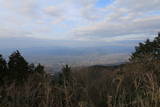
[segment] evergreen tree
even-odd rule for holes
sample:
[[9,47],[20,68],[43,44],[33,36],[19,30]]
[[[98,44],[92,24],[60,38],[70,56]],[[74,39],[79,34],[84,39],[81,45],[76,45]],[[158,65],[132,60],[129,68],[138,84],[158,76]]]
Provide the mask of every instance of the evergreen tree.
[[7,70],[7,64],[5,60],[2,56],[1,54],[0,56],[0,72],[6,72]]
[[4,81],[3,80],[4,77],[6,76],[8,68],[7,69],[7,64],[5,60],[5,58],[4,60],[1,54],[0,56],[0,87],[2,85]]
[[12,53],[9,58],[8,66],[10,71],[13,72],[24,72],[28,71],[28,64],[26,60],[25,60],[23,56],[22,57],[19,51],[15,51],[17,52]]
[[29,67],[29,72],[34,72],[35,70],[35,66],[32,62],[30,65],[29,63],[28,69]]
[[60,85],[66,85],[70,83],[72,79],[71,72],[71,67],[68,66],[68,65],[65,65],[64,67],[63,65],[62,72],[56,74],[58,75],[54,75],[56,76],[59,77],[57,78]]
[[26,82],[26,80],[28,76],[29,72],[28,73],[29,69],[28,62],[25,60],[23,56],[22,57],[19,51],[17,51],[15,52],[10,55],[8,64],[9,72],[10,72],[9,75],[8,74],[10,80],[16,80],[18,84],[21,83],[23,83],[25,80]]
[[43,66],[40,64],[39,63],[35,69],[35,72],[42,73],[44,73],[44,66]]
[[62,74],[64,79],[68,82],[70,82],[71,78],[71,67],[68,66],[70,65],[65,65],[62,69],[63,73],[64,74]]
[[145,56],[150,57],[151,60],[159,60],[160,58],[160,33],[158,33],[158,36],[152,41],[151,42],[148,38],[144,43],[140,43],[138,44],[140,45],[135,47],[135,51],[136,52],[132,53],[130,60],[131,61],[135,61],[143,59],[143,60],[147,57]]

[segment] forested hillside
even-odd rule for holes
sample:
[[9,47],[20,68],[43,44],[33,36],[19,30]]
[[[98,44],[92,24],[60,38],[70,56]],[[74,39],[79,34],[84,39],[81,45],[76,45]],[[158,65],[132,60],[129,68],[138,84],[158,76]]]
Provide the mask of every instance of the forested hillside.
[[160,103],[160,33],[153,41],[147,39],[144,43],[140,43],[136,48],[135,46],[135,51],[130,57],[129,62],[121,65],[115,66],[103,66],[81,67],[73,68],[68,65],[62,66],[62,72],[59,72],[52,74],[47,73],[44,68],[41,64],[36,65],[34,64],[29,64],[20,53],[19,51],[14,52],[9,56],[9,60],[5,60],[1,54],[0,57],[0,107],[159,107]]

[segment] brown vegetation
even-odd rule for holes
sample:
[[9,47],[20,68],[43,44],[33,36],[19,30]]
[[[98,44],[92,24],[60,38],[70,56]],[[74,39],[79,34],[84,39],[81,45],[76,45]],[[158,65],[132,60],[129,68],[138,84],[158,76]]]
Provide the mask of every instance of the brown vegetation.
[[[139,47],[138,49],[138,53],[132,55],[131,60],[129,63],[117,66],[107,67],[97,67],[76,68],[72,69],[67,65],[63,67],[62,72],[56,73],[54,75],[48,74],[44,72],[43,66],[39,65],[38,66],[30,65],[24,60],[20,53],[16,53],[12,54],[8,63],[0,55],[0,78],[0,107],[159,107],[160,103],[160,61],[157,54],[153,56],[151,52],[147,51],[143,55]],[[24,67],[26,71],[21,71]],[[140,52],[140,58],[135,56],[139,56]]]

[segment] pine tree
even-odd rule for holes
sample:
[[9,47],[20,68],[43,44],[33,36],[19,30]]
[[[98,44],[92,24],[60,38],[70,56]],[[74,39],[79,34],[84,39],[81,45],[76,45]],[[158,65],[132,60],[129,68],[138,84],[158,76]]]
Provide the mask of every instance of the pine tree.
[[70,82],[72,78],[71,77],[71,67],[69,65],[65,65],[62,69],[63,73],[64,74],[62,74],[65,81]]
[[12,53],[9,58],[8,66],[10,71],[13,72],[24,72],[28,71],[28,62],[24,59],[23,55],[22,57],[19,51],[15,51],[17,52]]
[[150,57],[150,60],[159,60],[160,58],[160,33],[157,34],[159,35],[155,38],[153,39],[155,40],[151,41],[148,39],[143,43],[139,43],[139,44],[140,45],[135,47],[135,51],[136,52],[132,53],[130,60],[131,61],[138,61],[136,60],[140,61],[142,58],[143,60],[147,57],[145,56]]
[[22,83],[27,79],[29,72],[28,73],[29,69],[28,62],[25,60],[23,56],[22,57],[19,51],[17,51],[15,52],[10,55],[8,64],[9,72],[10,72],[9,75],[8,74],[10,80],[16,80],[18,84],[21,83]]
[[7,70],[7,64],[5,60],[2,56],[1,54],[0,56],[0,72],[6,72]]
[[43,66],[40,64],[39,63],[35,69],[35,72],[42,73],[46,72],[44,70],[44,66]]
[[1,54],[0,57],[0,84],[1,86],[4,82],[3,78],[6,76],[8,68],[7,69],[7,64],[5,60],[5,58],[4,60]]

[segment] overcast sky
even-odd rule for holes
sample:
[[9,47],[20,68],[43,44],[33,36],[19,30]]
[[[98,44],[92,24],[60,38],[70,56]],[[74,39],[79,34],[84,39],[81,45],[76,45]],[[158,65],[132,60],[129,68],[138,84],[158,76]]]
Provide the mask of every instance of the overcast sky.
[[137,40],[144,40],[147,38],[153,38],[158,31],[160,31],[160,0],[0,0],[0,38],[23,38],[30,37],[38,39],[60,40],[64,41],[65,40],[79,41],[92,42],[99,43],[110,42],[110,43],[114,42]]

